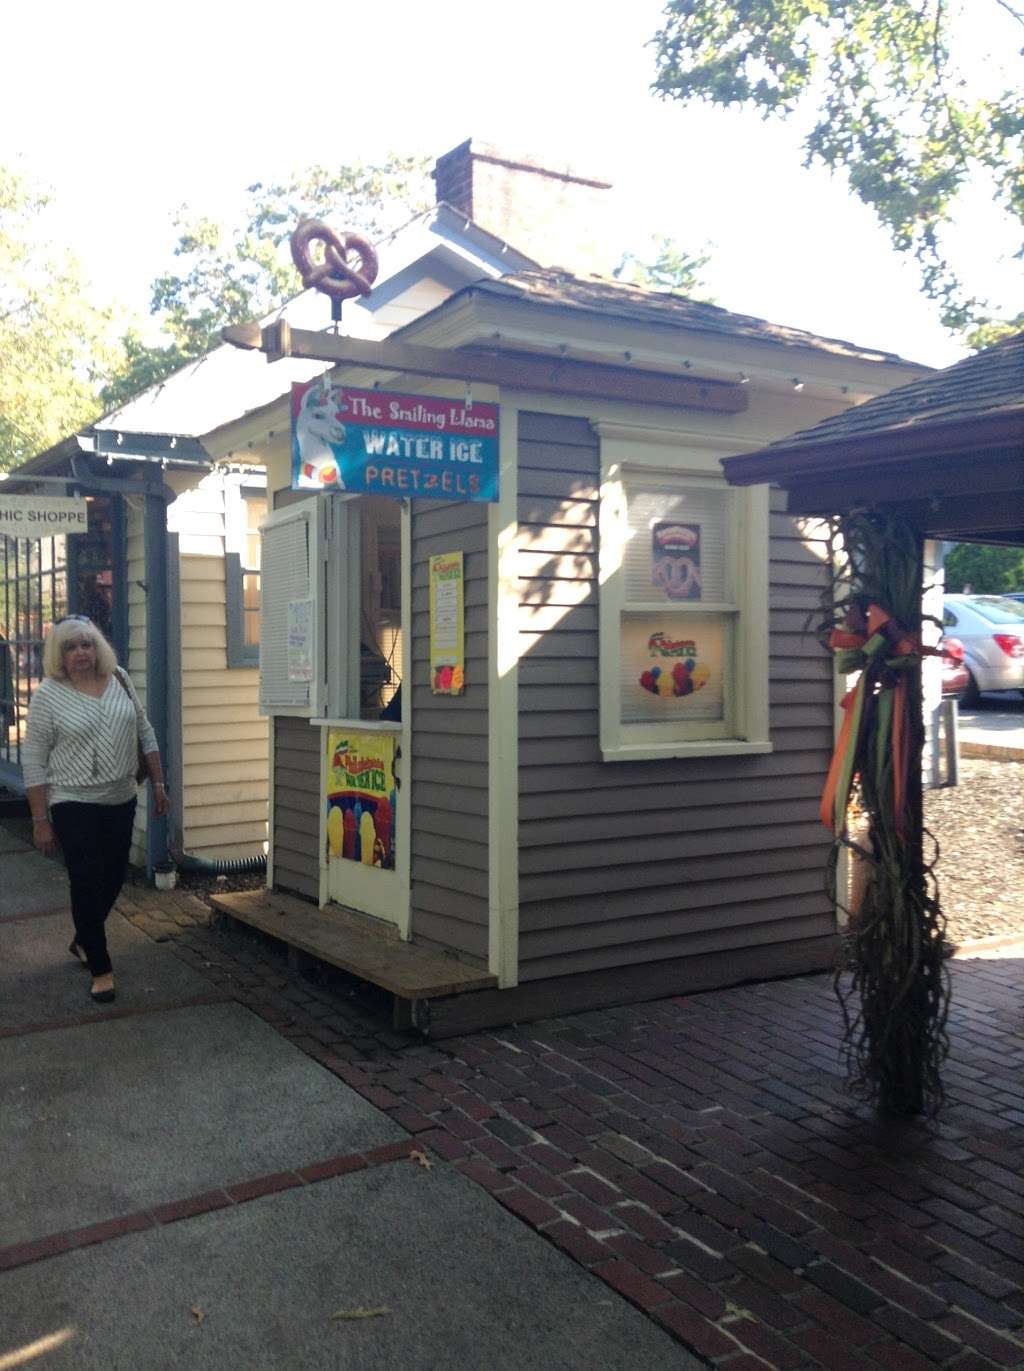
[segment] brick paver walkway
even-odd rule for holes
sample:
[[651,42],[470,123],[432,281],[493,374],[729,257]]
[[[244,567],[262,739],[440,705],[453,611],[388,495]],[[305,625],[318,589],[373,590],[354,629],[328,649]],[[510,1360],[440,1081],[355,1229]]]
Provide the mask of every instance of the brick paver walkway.
[[315,982],[288,970],[279,946],[236,928],[210,927],[206,904],[181,890],[167,896],[132,888],[121,903],[128,917],[261,1016],[519,1217],[670,1330],[686,1347],[724,1371],[954,1368],[958,1371],[1024,1367],[1024,1153],[1024,968],[1014,959],[953,963],[952,1055],[945,1072],[948,1100],[937,1122],[885,1123],[847,1095],[837,1056],[840,1018],[828,979],[807,977],[582,1014],[434,1043],[396,1034],[340,973]]

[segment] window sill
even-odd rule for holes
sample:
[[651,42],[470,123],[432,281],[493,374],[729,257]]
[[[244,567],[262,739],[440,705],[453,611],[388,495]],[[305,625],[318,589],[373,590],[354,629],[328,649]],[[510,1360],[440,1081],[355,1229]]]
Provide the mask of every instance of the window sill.
[[354,732],[375,733],[397,735],[401,734],[403,725],[399,722],[376,720],[362,720],[347,718],[317,718],[309,718],[310,725],[314,727],[344,729]]
[[709,739],[674,743],[626,745],[614,748],[602,748],[602,760],[606,762],[629,762],[627,761],[693,757],[698,758],[724,756],[767,754],[773,752],[773,744],[769,741],[758,741],[738,739]]

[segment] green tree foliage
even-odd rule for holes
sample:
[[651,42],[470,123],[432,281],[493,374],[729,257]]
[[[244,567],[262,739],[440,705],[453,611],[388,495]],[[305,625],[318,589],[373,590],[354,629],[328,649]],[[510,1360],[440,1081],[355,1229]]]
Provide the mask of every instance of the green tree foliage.
[[945,556],[945,587],[951,593],[960,593],[968,585],[974,594],[1000,594],[1009,591],[1024,591],[1024,549],[971,544],[956,544]]
[[174,252],[177,264],[154,281],[151,306],[169,339],[167,345],[147,346],[135,330],[123,337],[124,364],[102,395],[109,410],[219,344],[222,327],[266,315],[302,288],[286,246],[291,231],[302,217],[321,218],[337,231],[354,230],[376,243],[432,204],[426,160],[394,155],[377,164],[355,164],[339,168],[309,167],[281,184],[258,182],[247,188],[245,206],[234,227],[183,210],[174,218],[179,237]]
[[0,167],[0,470],[8,470],[46,448],[94,417],[98,410],[97,381],[113,364],[116,353],[111,311],[95,309],[87,300],[78,263],[64,248],[47,241],[45,217],[48,195],[10,167]]
[[[854,193],[874,211],[899,251],[913,253],[920,266],[925,294],[939,303],[944,325],[958,331],[992,313],[982,302],[970,296],[949,258],[943,235],[968,187],[983,185],[1010,220],[1024,223],[1024,80],[1019,48],[1024,16],[1016,0],[667,0],[664,27],[656,34],[657,70],[654,89],[667,98],[755,108],[765,116],[806,118],[805,161],[844,170]],[[986,25],[1005,27],[1007,39],[994,61],[981,61],[974,40]]]
[[191,359],[174,341],[163,345],[146,343],[136,326],[131,326],[120,338],[120,356],[100,391],[101,412],[107,414],[124,405],[135,396],[157,384]]
[[1011,319],[985,319],[977,322],[967,334],[967,342],[975,351],[980,351],[1004,339],[1024,331],[1024,311]]
[[614,277],[628,284],[682,294],[706,301],[710,299],[704,292],[702,272],[711,259],[709,251],[692,255],[670,238],[662,236],[652,240],[650,257],[646,260],[631,252],[626,252],[613,272]]

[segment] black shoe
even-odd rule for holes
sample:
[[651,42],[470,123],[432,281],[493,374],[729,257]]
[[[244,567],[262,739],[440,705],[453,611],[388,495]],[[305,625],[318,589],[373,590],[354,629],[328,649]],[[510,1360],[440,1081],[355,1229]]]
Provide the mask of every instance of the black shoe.
[[106,990],[90,990],[91,999],[98,1004],[105,1004],[113,1002],[116,996],[115,988],[111,988]]

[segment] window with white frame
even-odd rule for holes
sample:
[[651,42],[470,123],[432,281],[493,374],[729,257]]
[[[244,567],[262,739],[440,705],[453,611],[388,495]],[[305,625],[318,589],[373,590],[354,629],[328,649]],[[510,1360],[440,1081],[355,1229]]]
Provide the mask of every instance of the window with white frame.
[[767,489],[736,489],[725,484],[716,453],[691,446],[669,432],[598,425],[602,443],[600,578],[601,746],[605,761],[768,751]]
[[325,715],[337,720],[400,722],[403,661],[402,607],[404,547],[408,538],[408,508],[384,497],[310,494],[269,514],[262,524],[263,593],[260,669],[261,708],[266,714]]
[[260,527],[269,512],[266,491],[263,486],[229,484],[225,490],[226,517],[225,578],[228,667],[254,667],[259,665],[261,594],[261,556]]

